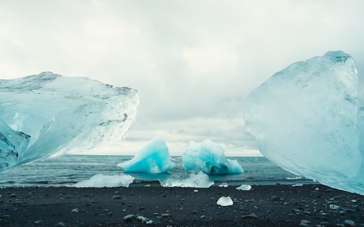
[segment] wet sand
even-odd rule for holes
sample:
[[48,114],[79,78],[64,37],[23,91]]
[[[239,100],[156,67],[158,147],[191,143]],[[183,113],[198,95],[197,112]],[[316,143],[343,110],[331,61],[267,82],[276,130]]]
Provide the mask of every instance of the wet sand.
[[[157,186],[145,187],[115,188],[86,188],[44,187],[8,188],[0,189],[0,226],[118,226],[223,226],[227,227],[234,226],[364,226],[364,196],[349,193],[333,189],[320,185],[307,185],[299,187],[294,187],[287,185],[275,185],[273,186],[253,186],[252,191],[239,191],[232,187],[223,188],[217,187],[206,189],[178,188],[162,188]],[[233,206],[225,207],[218,206],[216,202],[220,196],[230,196],[234,202]]]

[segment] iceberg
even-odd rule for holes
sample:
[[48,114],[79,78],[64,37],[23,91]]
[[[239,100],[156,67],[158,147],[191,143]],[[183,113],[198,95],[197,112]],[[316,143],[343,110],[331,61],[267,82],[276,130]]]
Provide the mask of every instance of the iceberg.
[[112,175],[96,174],[89,179],[82,181],[79,182],[73,185],[73,187],[83,188],[84,187],[93,187],[97,188],[108,187],[129,187],[130,184],[134,181],[134,177],[127,175],[122,174],[118,175]]
[[243,172],[243,169],[240,165],[237,160],[233,160],[227,159],[224,154],[224,150],[222,146],[209,140],[205,140],[200,143],[191,142],[182,157],[183,165],[185,171],[197,173],[197,172],[201,171],[207,174],[217,175],[230,174],[238,174]]
[[117,87],[81,77],[65,77],[49,72],[46,72],[13,80],[0,80],[0,169],[6,168],[37,159],[47,157],[58,152],[64,152],[72,150],[88,150],[106,144],[120,144],[121,138],[134,120],[139,100],[135,89],[123,87]]
[[130,173],[145,173],[156,174],[163,173],[167,172],[172,169],[175,165],[170,157],[168,148],[166,142],[161,139],[155,139],[151,141],[134,156],[131,160],[118,164],[118,166],[122,168],[125,172]]
[[363,134],[363,118],[357,118],[360,114],[359,90],[359,77],[355,63],[351,56],[341,51],[331,51],[320,57],[315,57],[302,62],[298,62],[291,65],[274,75],[251,93],[246,99],[244,117],[247,131],[255,137],[261,153],[275,163],[294,174],[315,180],[331,187],[357,193],[364,194],[364,164],[363,160],[364,148],[360,139]]
[[180,187],[199,188],[207,188],[211,187],[214,183],[213,181],[210,181],[209,176],[203,173],[204,172],[200,172],[195,174],[194,173],[190,174],[188,178],[182,179],[172,179],[170,178],[163,182],[161,182],[161,186],[164,187]]

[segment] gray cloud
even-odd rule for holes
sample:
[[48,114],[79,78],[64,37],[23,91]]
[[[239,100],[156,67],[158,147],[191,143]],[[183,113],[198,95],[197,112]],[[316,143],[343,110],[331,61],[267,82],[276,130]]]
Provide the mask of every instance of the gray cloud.
[[[130,86],[140,90],[142,102],[136,129],[143,129],[146,122],[182,121],[187,119],[238,118],[240,107],[233,101],[242,97],[274,73],[292,62],[323,54],[328,50],[342,49],[353,55],[358,63],[360,71],[364,71],[364,51],[362,44],[364,33],[362,27],[364,2],[360,0],[338,1],[311,0],[301,1],[282,0],[272,1],[250,1],[180,0],[168,1],[164,0],[84,1],[80,0],[66,1],[57,0],[53,1],[12,1],[2,0],[0,4],[0,75],[4,78],[12,78],[45,71],[51,71],[72,76],[87,76],[101,81],[123,86]],[[170,123],[165,130],[174,130]]]

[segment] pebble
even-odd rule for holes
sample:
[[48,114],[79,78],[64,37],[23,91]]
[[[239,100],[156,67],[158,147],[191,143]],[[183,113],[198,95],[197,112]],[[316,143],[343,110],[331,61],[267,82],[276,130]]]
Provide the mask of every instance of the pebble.
[[120,195],[113,195],[112,199],[114,200],[118,200],[122,198],[121,197]]
[[271,197],[272,201],[281,201],[282,199],[280,197],[276,196],[273,196]]
[[311,222],[307,220],[304,219],[300,221],[300,226],[309,226]]
[[354,221],[352,220],[347,219],[347,220],[344,221],[344,225],[347,226],[355,226],[356,225]]
[[123,218],[124,222],[131,222],[134,218],[135,220],[135,215],[131,214],[127,214],[129,215],[125,215]]
[[73,213],[79,213],[79,209],[77,208],[75,208],[70,211]]
[[145,224],[150,225],[148,224],[153,224],[153,221],[150,219],[143,216],[137,216],[136,219],[142,223]]
[[164,218],[170,217],[170,214],[168,213],[163,213],[162,212],[161,217]]
[[58,222],[56,225],[56,227],[65,227],[66,226],[65,223],[61,222]]
[[44,221],[40,220],[37,220],[33,222],[35,225],[38,225],[42,223]]
[[129,223],[134,221],[134,220],[143,224],[147,224],[147,225],[155,223],[150,219],[146,217],[142,216],[136,216],[132,214],[129,214],[123,217],[124,222],[125,222]]
[[258,217],[255,213],[251,213],[247,215],[244,215],[240,218],[245,219],[257,219]]
[[336,210],[340,208],[339,206],[334,204],[330,204],[329,207],[331,209]]

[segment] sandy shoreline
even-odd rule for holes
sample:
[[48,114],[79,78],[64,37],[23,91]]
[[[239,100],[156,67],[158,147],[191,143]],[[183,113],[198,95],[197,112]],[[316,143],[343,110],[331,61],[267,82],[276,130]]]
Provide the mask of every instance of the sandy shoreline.
[[[252,191],[239,191],[232,187],[225,188],[215,187],[207,189],[147,187],[113,188],[82,188],[47,187],[6,188],[0,189],[0,226],[139,226],[151,224],[147,226],[300,226],[338,226],[349,226],[353,224],[357,226],[364,226],[364,196],[349,193],[333,189],[320,185],[307,185],[300,187],[294,187],[287,185],[276,185],[272,186],[253,186]],[[222,196],[229,196],[234,200],[234,205],[229,207],[218,207],[215,202]],[[143,217],[136,218],[138,215]]]

